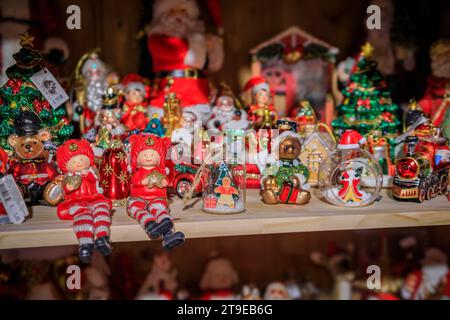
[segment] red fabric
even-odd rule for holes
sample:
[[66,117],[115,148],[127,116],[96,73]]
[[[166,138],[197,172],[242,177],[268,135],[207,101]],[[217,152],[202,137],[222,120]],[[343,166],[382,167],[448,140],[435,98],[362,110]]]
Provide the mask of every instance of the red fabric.
[[146,200],[152,200],[157,198],[161,198],[166,199],[167,197],[167,192],[166,188],[160,188],[154,187],[150,188],[146,185],[142,184],[142,180],[154,171],[158,171],[165,176],[165,170],[161,168],[155,168],[148,170],[142,168],[138,168],[133,174],[131,178],[131,193],[130,193],[132,197],[137,197],[142,198]]
[[291,204],[295,203],[299,193],[299,189],[297,188],[293,188],[289,186],[284,186],[279,196],[280,201]]
[[[148,48],[153,60],[153,72],[167,71],[171,71],[179,69],[188,69],[192,67],[185,65],[184,61],[189,48],[188,42],[184,39],[157,34],[148,36]],[[209,84],[207,78],[172,78],[173,82],[171,89],[172,92],[176,92],[181,101],[183,106],[192,106],[200,104],[208,104],[209,100]],[[165,96],[167,94],[166,87],[168,78],[156,79],[150,94],[150,105],[156,107],[163,108]]]
[[219,0],[208,0],[206,1],[208,8],[209,12],[213,20],[216,27],[218,28],[222,28],[223,26],[222,12],[220,2]]
[[66,163],[73,157],[79,155],[84,155],[88,157],[91,162],[91,166],[94,166],[94,160],[95,156],[89,142],[86,140],[82,140],[70,139],[63,143],[57,150],[56,154],[57,162],[59,167],[63,173],[67,173]]
[[61,219],[68,220],[72,219],[72,217],[69,213],[70,208],[76,205],[77,206],[87,207],[95,203],[106,202],[110,209],[112,205],[111,200],[107,199],[104,195],[100,194],[97,189],[97,184],[98,180],[96,176],[91,172],[86,175],[81,177],[81,184],[79,188],[70,192],[65,186],[63,189],[64,201],[58,205],[57,210],[58,217]]
[[[24,185],[28,185],[33,182],[34,182],[40,185],[43,185],[52,180],[58,175],[57,171],[54,165],[44,160],[38,162],[14,162],[11,166],[10,170],[16,181],[17,181]],[[32,175],[38,175],[46,174],[48,176],[42,177],[37,177],[33,178]],[[24,176],[31,176],[32,177],[26,177]]]
[[433,123],[435,126],[439,126],[443,120],[444,115],[446,110],[449,106],[443,108],[441,112],[437,115],[435,115],[439,108],[442,102],[443,98],[445,94],[446,87],[450,82],[450,78],[444,78],[430,77],[428,80],[428,86],[422,99],[418,102],[422,109],[425,114],[431,118],[437,117]]
[[219,300],[230,299],[235,297],[234,293],[230,290],[228,289],[224,289],[222,290],[212,290],[205,293],[200,297],[200,300]]

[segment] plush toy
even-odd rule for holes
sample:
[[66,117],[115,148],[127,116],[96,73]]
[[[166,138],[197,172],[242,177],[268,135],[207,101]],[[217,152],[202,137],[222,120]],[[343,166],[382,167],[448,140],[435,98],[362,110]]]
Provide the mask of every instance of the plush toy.
[[200,283],[200,287],[204,292],[200,300],[230,300],[237,299],[238,296],[233,292],[232,288],[238,283],[239,279],[237,272],[229,260],[224,258],[216,257],[209,261],[207,264]]
[[281,120],[276,123],[278,127],[286,125],[291,129],[282,132],[278,137],[272,139],[272,150],[279,151],[268,155],[267,151],[263,151],[258,157],[260,170],[262,174],[261,185],[261,195],[263,203],[270,204],[285,203],[302,205],[308,203],[311,197],[307,182],[309,175],[307,167],[302,164],[299,157],[302,147],[300,136],[295,131],[296,124],[290,121]]
[[67,141],[58,148],[56,153],[57,163],[60,169],[65,176],[62,183],[63,195],[63,201],[57,206],[57,214],[62,219],[69,220],[73,220],[73,229],[80,245],[79,250],[79,256],[81,261],[85,263],[91,262],[94,247],[103,255],[109,255],[112,251],[110,240],[111,211],[112,205],[111,200],[105,197],[102,190],[99,185],[99,175],[94,163],[94,153],[88,141],[71,139]]
[[40,120],[36,114],[32,112],[24,111],[19,117],[14,120],[14,125],[16,133],[8,137],[8,143],[14,150],[15,161],[12,161],[10,170],[18,184],[23,190],[27,201],[30,205],[37,204],[42,200],[45,186],[58,175],[55,164],[51,160],[46,149],[47,144],[51,142],[52,134],[46,129],[40,129]]
[[167,151],[171,144],[169,138],[161,138],[157,136],[149,134],[135,134],[130,137],[130,162],[132,175],[130,183],[131,190],[129,199],[127,203],[127,213],[134,219],[139,222],[151,239],[159,239],[162,235],[163,239],[162,245],[166,249],[171,249],[183,243],[185,238],[183,232],[174,232],[173,218],[170,213],[167,196],[167,190],[168,182],[165,161]]

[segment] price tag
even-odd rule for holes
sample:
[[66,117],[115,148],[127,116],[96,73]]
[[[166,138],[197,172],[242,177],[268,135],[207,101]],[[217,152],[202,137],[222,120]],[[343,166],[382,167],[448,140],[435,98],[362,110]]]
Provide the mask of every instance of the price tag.
[[0,199],[6,211],[8,216],[11,223],[17,224],[21,224],[25,219],[28,215],[28,210],[25,203],[20,190],[15,181],[12,175],[6,175],[0,179]]
[[60,106],[69,99],[67,94],[58,82],[47,68],[44,68],[29,78],[37,88],[54,109],[58,108]]

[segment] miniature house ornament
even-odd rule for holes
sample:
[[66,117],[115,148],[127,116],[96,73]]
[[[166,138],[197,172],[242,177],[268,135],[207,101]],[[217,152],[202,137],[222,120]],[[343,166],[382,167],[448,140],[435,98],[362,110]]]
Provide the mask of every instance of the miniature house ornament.
[[328,158],[324,160],[319,169],[319,187],[322,194],[327,201],[337,206],[360,207],[368,205],[375,201],[378,197],[382,184],[382,175],[380,165],[372,155],[363,149],[361,145],[367,142],[364,137],[354,130],[346,130],[341,137],[338,143],[337,148]]

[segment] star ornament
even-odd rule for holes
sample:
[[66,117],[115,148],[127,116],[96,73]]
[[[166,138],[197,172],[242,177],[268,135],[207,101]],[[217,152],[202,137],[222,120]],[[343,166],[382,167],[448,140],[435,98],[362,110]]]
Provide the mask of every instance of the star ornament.
[[21,35],[20,40],[20,45],[23,47],[34,47],[34,41],[35,37],[30,35],[28,32],[25,32],[25,33]]
[[366,44],[361,47],[362,53],[365,57],[371,57],[373,53],[374,49],[372,45],[371,44],[367,42]]

